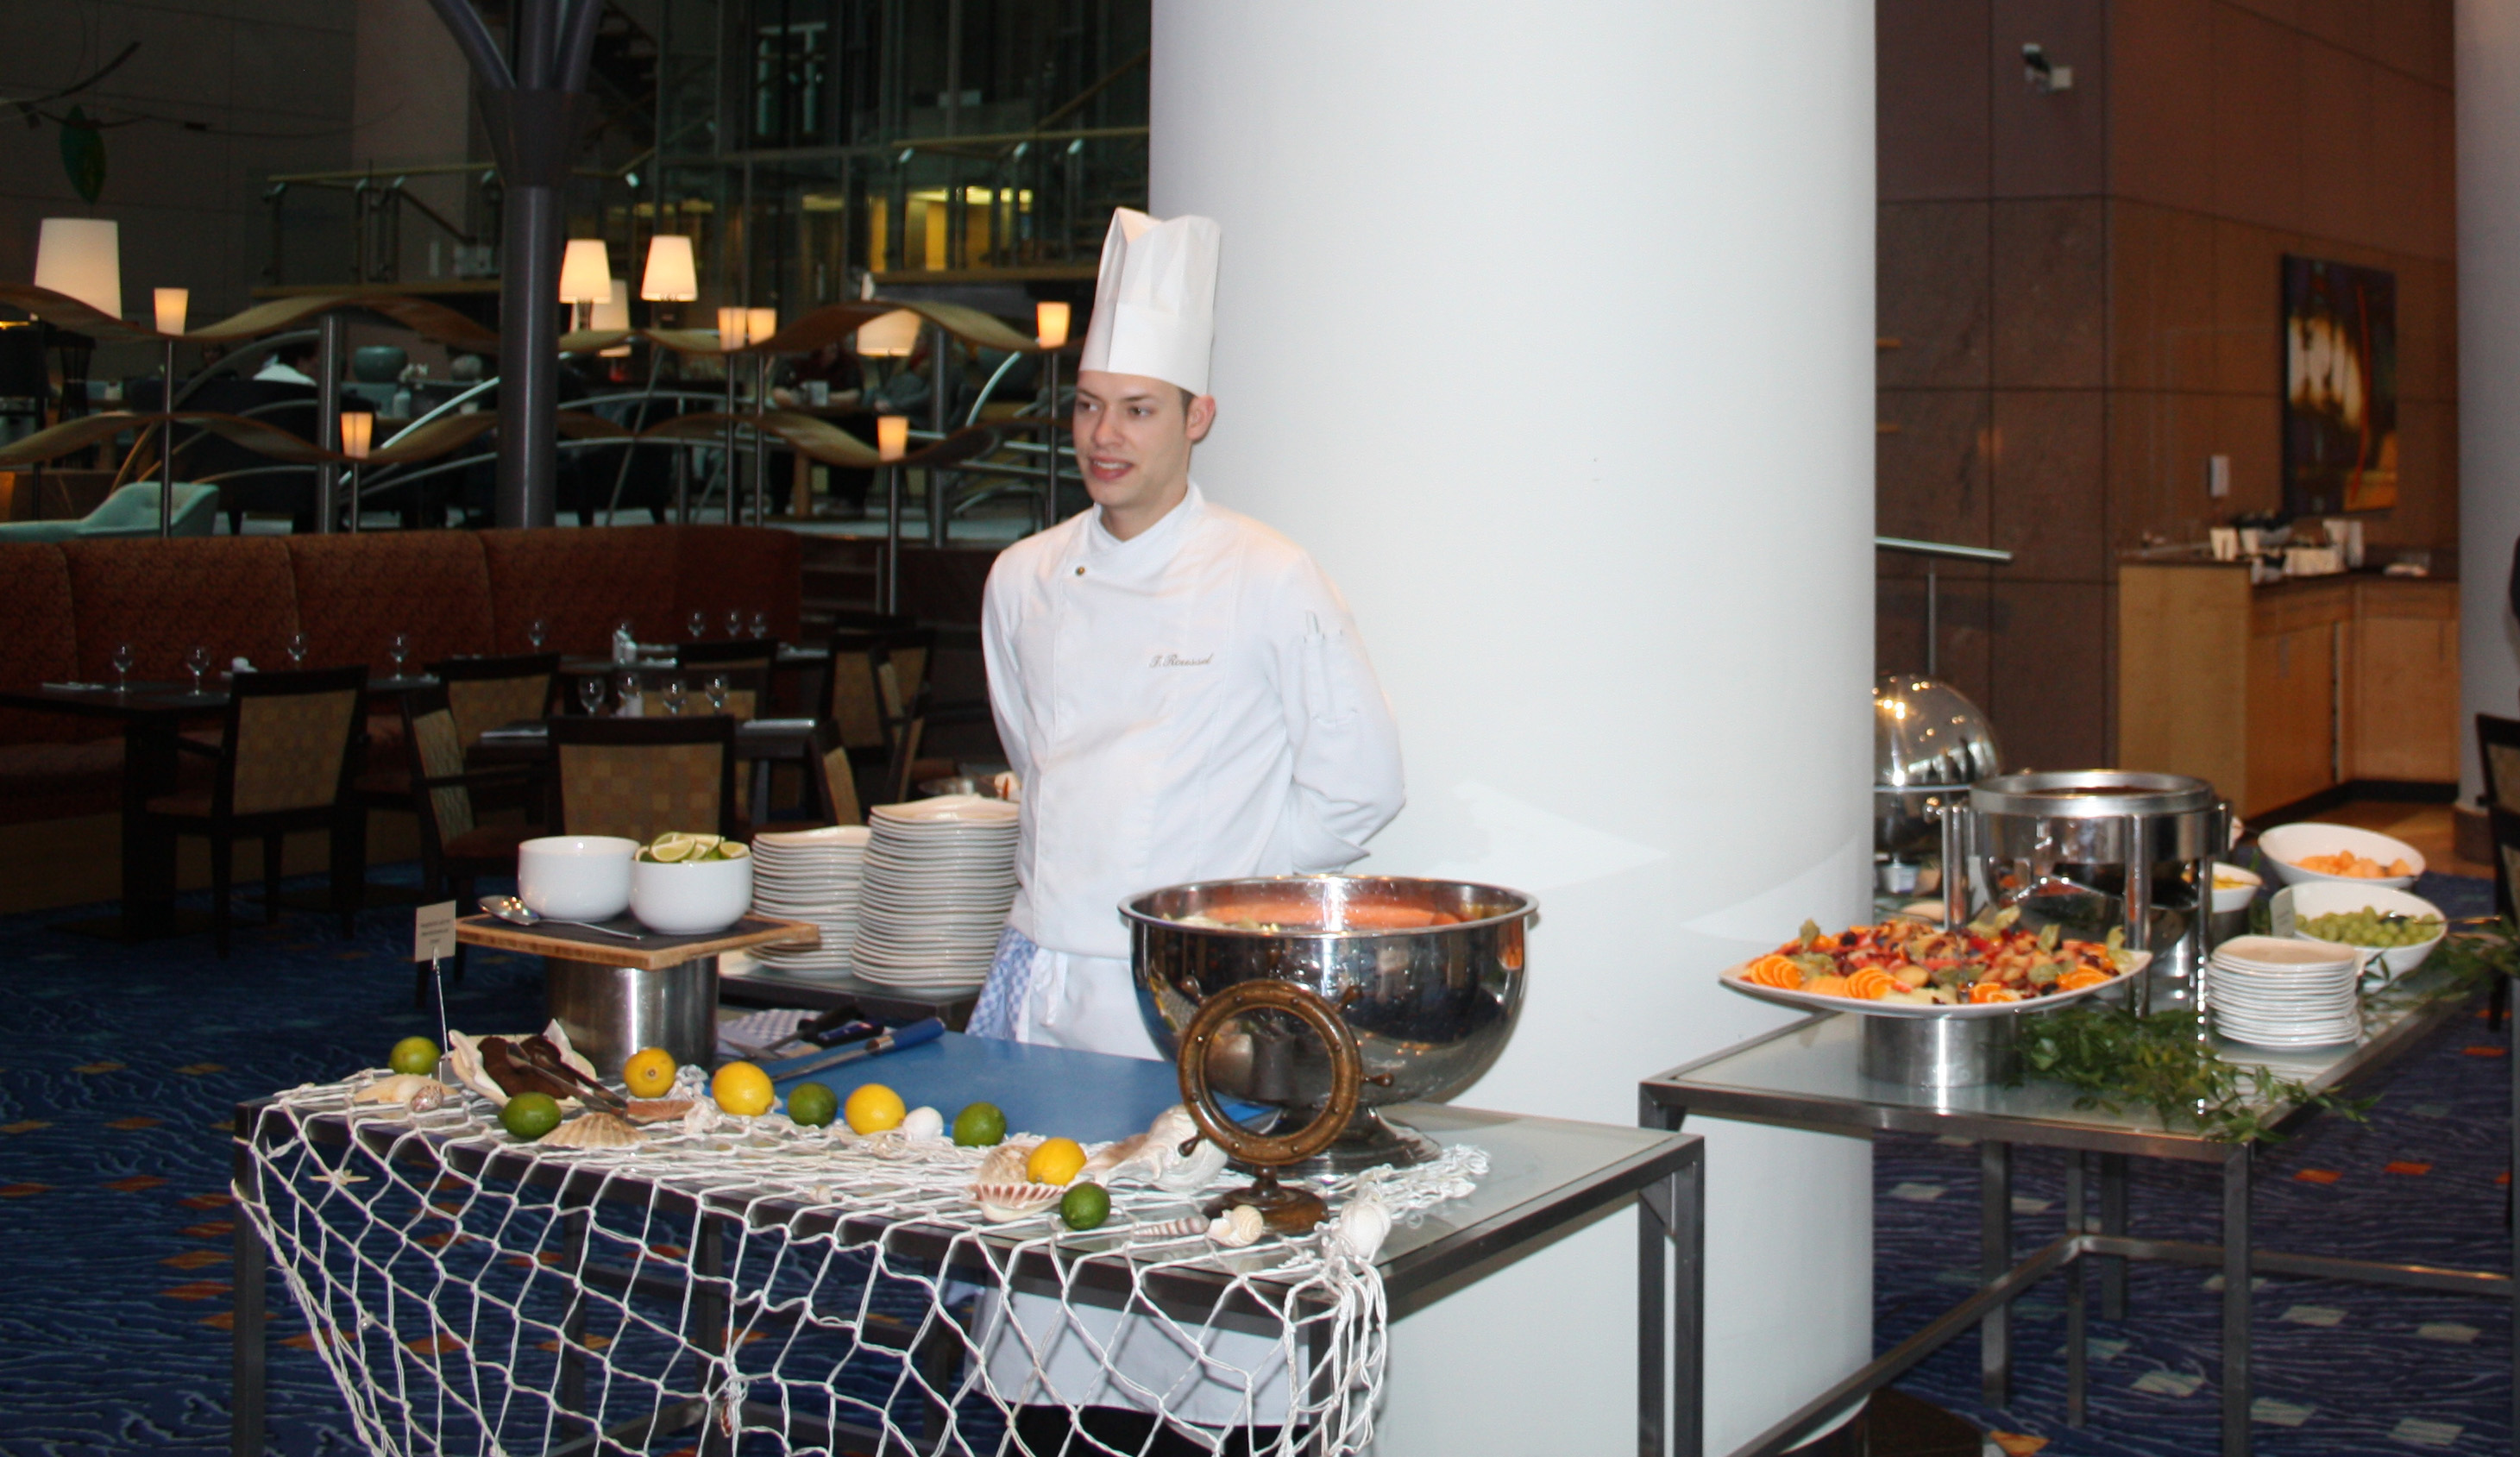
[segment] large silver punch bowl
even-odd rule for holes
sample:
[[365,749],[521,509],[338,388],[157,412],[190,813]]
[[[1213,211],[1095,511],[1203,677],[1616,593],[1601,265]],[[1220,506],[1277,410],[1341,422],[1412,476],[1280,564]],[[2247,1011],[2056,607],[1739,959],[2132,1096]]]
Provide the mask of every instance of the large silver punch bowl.
[[[1395,877],[1300,876],[1199,882],[1153,891],[1124,904],[1141,1009],[1150,1033],[1169,1057],[1203,998],[1241,982],[1265,978],[1293,982],[1338,1010],[1359,1043],[1366,1081],[1359,1110],[1338,1141],[1294,1171],[1320,1172],[1424,1161],[1438,1152],[1431,1140],[1375,1113],[1380,1105],[1450,1098],[1491,1068],[1512,1033],[1524,993],[1526,926],[1538,906],[1529,895],[1490,885]],[[1280,1109],[1299,1124],[1324,1106],[1330,1084],[1329,1052],[1288,1014],[1264,1010],[1228,1027],[1215,1042],[1206,1069],[1213,1089],[1226,1096]]]

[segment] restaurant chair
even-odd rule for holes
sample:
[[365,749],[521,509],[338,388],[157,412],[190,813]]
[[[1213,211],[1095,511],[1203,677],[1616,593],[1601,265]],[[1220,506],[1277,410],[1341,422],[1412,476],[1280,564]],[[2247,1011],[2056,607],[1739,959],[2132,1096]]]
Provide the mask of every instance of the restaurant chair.
[[[534,824],[479,823],[473,794],[474,788],[522,784],[531,774],[522,767],[468,771],[459,722],[451,707],[446,685],[418,688],[401,695],[407,750],[407,782],[420,832],[424,902],[432,904],[453,898],[464,914],[473,907],[476,880],[483,875],[514,876],[519,844],[544,832]],[[428,974],[425,966],[416,972],[415,1004],[425,1007]],[[459,944],[454,956],[454,977],[460,983],[466,970],[466,948]]]
[[462,752],[471,753],[485,731],[512,724],[540,720],[548,714],[557,689],[562,654],[544,653],[456,658],[429,665],[428,672],[445,684],[445,698]]
[[811,736],[815,773],[812,777],[817,795],[816,810],[823,821],[836,825],[862,824],[865,818],[856,789],[854,772],[845,749],[828,724],[817,724]]
[[688,671],[705,671],[713,669],[770,669],[775,665],[781,644],[779,640],[766,638],[761,640],[742,639],[682,643],[676,649],[676,664]]
[[709,830],[733,838],[745,837],[735,787],[735,720],[730,716],[705,714],[676,718],[557,717],[549,721],[558,786],[554,834],[621,836],[646,843],[666,832]]
[[[2520,721],[2477,714],[2476,727],[2486,805],[2494,843],[2494,877],[2497,914],[2506,919],[2515,918],[2514,884],[2520,877]],[[2492,986],[2488,1016],[2498,1026],[2508,1016],[2510,993],[2509,978],[2496,977]]]
[[214,776],[208,790],[163,796],[146,802],[142,817],[144,832],[209,838],[215,945],[220,957],[229,953],[234,841],[241,836],[264,840],[264,922],[277,921],[284,835],[294,831],[323,829],[329,840],[332,900],[345,936],[352,934],[362,863],[357,804],[352,794],[353,740],[358,731],[369,670],[359,667],[238,674],[233,678],[221,734],[216,746],[179,737],[177,749],[214,759]]
[[881,802],[896,803],[906,798],[923,732],[927,668],[933,651],[933,633],[915,631],[836,632],[831,640],[826,719],[833,726],[839,744],[849,752],[863,787],[872,787]]

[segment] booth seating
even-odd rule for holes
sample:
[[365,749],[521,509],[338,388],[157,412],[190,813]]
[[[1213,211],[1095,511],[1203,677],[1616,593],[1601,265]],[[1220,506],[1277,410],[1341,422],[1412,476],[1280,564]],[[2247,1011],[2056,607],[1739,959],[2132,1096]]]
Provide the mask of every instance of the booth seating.
[[[765,612],[773,634],[793,641],[799,627],[802,562],[798,537],[780,530],[713,525],[575,529],[397,532],[351,535],[0,543],[0,688],[22,690],[61,682],[113,683],[112,654],[119,644],[134,649],[133,681],[182,681],[185,649],[203,644],[222,668],[237,656],[266,668],[288,668],[291,636],[305,634],[309,668],[364,663],[379,680],[392,673],[388,644],[397,633],[409,636],[409,667],[462,655],[530,652],[530,625],[547,624],[546,651],[607,654],[614,625],[627,619],[644,639],[670,639],[692,610]],[[109,726],[64,716],[0,709],[0,822],[15,823],[112,812],[121,802],[121,743]],[[370,759],[399,765],[403,726],[391,705],[370,705]]]

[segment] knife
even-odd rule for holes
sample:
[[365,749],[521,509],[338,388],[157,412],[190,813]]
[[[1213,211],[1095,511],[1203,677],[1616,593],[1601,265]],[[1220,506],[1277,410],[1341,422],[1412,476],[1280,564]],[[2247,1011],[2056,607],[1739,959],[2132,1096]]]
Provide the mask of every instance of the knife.
[[780,1082],[903,1048],[919,1045],[939,1038],[946,1030],[941,1020],[931,1017],[875,1037],[856,1046],[824,1056],[803,1058],[766,1071]]

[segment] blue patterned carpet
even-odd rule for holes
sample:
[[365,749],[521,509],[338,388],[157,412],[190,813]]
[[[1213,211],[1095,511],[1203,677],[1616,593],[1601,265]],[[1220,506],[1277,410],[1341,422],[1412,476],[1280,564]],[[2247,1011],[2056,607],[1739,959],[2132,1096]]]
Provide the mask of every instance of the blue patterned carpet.
[[[201,938],[127,949],[49,930],[66,912],[0,917],[0,1454],[224,1453],[228,1449],[231,1212],[227,1207],[227,1119],[237,1099],[378,1063],[395,1038],[436,1027],[411,1008],[408,913],[379,910],[346,942],[325,918],[299,913],[273,928],[247,927],[223,963]],[[2258,1237],[2265,1247],[2508,1269],[2511,1252],[2501,1227],[2508,1039],[2463,1021],[2402,1064],[2366,1126],[2325,1119],[2260,1161]],[[2274,1456],[2508,1451],[2510,1308],[2495,1302],[2272,1278],[2257,1291],[2259,1451]],[[2201,1270],[2138,1265],[2129,1321],[2094,1321],[2093,1421],[2080,1434],[2064,1427],[2061,1285],[2051,1281],[2018,1306],[2015,1402],[2000,1412],[1977,1405],[1976,1341],[1963,1338],[1902,1385],[1991,1429],[2050,1438],[2047,1453],[2167,1456],[2216,1451],[2219,1302]],[[1885,1348],[1963,1294],[1975,1280],[1977,1151],[1900,1138],[1878,1148],[1877,1331]],[[270,1405],[273,1449],[293,1454],[357,1450],[331,1386],[292,1311],[274,1311]],[[2133,1194],[2138,1232],[2212,1241],[2219,1186],[2209,1169],[2138,1163]],[[540,1021],[540,972],[526,959],[481,955],[451,999],[459,1025],[524,1026]],[[2061,1156],[2028,1150],[2016,1156],[2017,1238],[2026,1251],[2061,1230]],[[2473,913],[2482,883],[2433,878],[2421,890],[2456,913]]]

